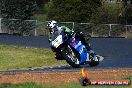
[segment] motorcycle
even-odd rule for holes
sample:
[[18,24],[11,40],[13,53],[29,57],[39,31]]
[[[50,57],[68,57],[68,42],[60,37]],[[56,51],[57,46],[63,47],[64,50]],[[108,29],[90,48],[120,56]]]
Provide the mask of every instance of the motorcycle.
[[90,64],[88,65],[92,66],[96,66],[98,65],[100,60],[100,56],[95,54],[94,56],[89,54],[89,53],[86,48],[85,45],[83,45],[81,41],[77,39],[76,39],[74,35],[70,35],[70,37],[65,35],[64,32],[59,33],[61,34],[56,34],[55,36],[55,33],[53,37],[52,35],[52,39],[51,44],[52,48],[54,48],[55,52],[56,52],[62,57],[61,60],[66,60],[66,62],[70,65],[75,68],[79,68],[82,65]]

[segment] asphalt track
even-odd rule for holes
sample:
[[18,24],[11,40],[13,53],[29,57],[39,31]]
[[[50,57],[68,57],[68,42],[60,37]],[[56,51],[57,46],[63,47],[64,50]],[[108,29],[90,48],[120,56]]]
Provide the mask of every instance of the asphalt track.
[[[96,53],[103,56],[105,58],[98,66],[94,67],[84,66],[85,68],[90,69],[98,69],[119,68],[132,68],[132,39],[118,38],[91,38],[90,40],[91,46]],[[39,37],[32,37],[34,36],[26,37],[10,35],[0,35],[0,45],[12,45],[28,47],[46,48],[49,48],[49,45],[47,37],[37,36]],[[79,70],[77,69],[73,69],[71,66],[67,65],[60,65],[62,66],[46,67],[37,67],[21,69],[17,69],[17,71],[36,71],[49,71],[49,70],[53,71],[58,70],[62,71],[73,70]]]

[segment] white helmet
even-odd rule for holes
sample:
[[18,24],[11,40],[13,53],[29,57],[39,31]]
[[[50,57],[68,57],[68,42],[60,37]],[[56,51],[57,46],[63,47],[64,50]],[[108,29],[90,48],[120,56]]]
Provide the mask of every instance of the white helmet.
[[49,29],[50,28],[52,29],[58,26],[58,23],[56,21],[52,20],[53,21],[49,21],[47,25]]

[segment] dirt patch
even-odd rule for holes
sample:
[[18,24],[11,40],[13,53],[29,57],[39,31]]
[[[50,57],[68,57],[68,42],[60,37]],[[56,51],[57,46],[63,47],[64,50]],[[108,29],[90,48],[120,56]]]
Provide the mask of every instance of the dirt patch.
[[[12,74],[4,75],[0,74],[0,83],[11,83],[13,84],[27,82],[34,82],[42,84],[59,84],[73,82],[78,82],[78,80],[82,77],[81,75],[81,71],[77,71],[75,72],[28,72],[22,73]],[[123,69],[125,70],[121,69],[113,69],[109,70],[96,70],[94,71],[88,70],[89,74],[89,78],[92,80],[97,79],[120,79],[126,77],[130,75],[132,75],[132,69]]]

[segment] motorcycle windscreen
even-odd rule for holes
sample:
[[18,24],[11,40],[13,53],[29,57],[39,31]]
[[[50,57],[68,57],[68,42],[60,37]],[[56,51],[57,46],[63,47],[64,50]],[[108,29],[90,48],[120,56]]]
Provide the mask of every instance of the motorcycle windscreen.
[[86,62],[87,58],[89,58],[89,53],[88,55],[87,51],[85,47],[81,42],[81,41],[76,40],[74,41],[73,41],[69,44],[73,47],[79,52],[80,56],[80,63]]

